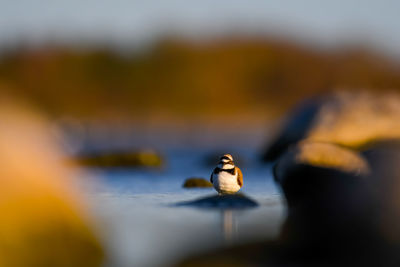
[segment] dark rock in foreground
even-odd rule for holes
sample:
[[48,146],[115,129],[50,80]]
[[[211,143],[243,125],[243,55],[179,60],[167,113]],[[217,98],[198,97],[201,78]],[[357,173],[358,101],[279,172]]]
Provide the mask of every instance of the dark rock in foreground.
[[[376,209],[374,196],[368,181],[370,170],[367,160],[360,154],[352,150],[333,144],[303,141],[284,154],[275,165],[274,172],[275,179],[282,189],[288,204],[288,215],[286,221],[281,230],[281,239],[295,246],[323,246],[327,242],[343,247],[342,242],[352,243],[372,239],[372,235],[376,235],[375,220]],[[335,248],[330,246],[325,249],[330,250]]]
[[363,150],[367,146],[373,145],[377,141],[392,139],[400,139],[400,127],[397,126],[400,119],[400,96],[397,94],[375,94],[364,92],[338,92],[332,94],[309,99],[302,103],[289,114],[288,119],[273,141],[268,146],[261,158],[265,161],[274,161],[281,155],[291,146],[302,140],[306,139],[311,141],[331,143],[359,150]]
[[[287,200],[289,207],[305,205],[309,209],[315,210],[318,206],[322,206],[320,210],[328,213],[333,211],[326,207],[335,208],[355,199],[356,197],[356,192],[363,190],[366,185],[366,177],[370,172],[368,162],[363,156],[356,152],[346,148],[333,144],[303,141],[291,149],[282,156],[274,166],[274,176],[276,181],[281,187]],[[356,209],[360,206],[344,206],[344,208],[349,208]],[[331,203],[322,203],[322,200],[330,202]]]
[[367,159],[371,168],[371,172],[368,178],[368,183],[373,192],[372,196],[376,210],[376,214],[375,214],[377,227],[379,228],[379,235],[388,241],[397,244],[399,252],[400,250],[400,142],[386,141],[387,142],[382,142],[363,152],[364,157]]
[[212,183],[209,181],[203,178],[199,178],[193,177],[194,178],[190,178],[186,179],[183,185],[184,188],[208,188],[213,187]]
[[198,199],[197,200],[178,203],[177,206],[189,206],[201,208],[208,208],[231,209],[236,209],[253,208],[258,206],[257,202],[241,194],[234,194],[230,195],[220,195],[210,196]]
[[85,166],[96,167],[111,167],[126,167],[135,168],[139,167],[152,168],[160,168],[163,164],[163,158],[157,153],[153,151],[149,151],[144,151],[120,152],[110,152],[91,154],[81,155],[76,157],[75,160],[77,163]]

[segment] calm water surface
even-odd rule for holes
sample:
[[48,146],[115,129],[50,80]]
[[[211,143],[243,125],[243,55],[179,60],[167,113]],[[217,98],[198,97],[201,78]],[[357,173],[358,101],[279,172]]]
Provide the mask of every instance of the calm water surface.
[[[110,266],[160,266],[171,265],[180,259],[189,255],[228,245],[262,239],[276,237],[285,214],[284,204],[279,190],[274,183],[271,174],[271,167],[258,163],[256,152],[248,148],[235,151],[241,158],[241,166],[244,176],[244,186],[241,191],[245,194],[259,203],[259,207],[243,210],[202,209],[193,207],[177,207],[173,204],[215,194],[214,189],[183,189],[182,185],[185,179],[192,176],[209,178],[214,166],[206,164],[205,159],[213,152],[208,149],[170,149],[164,153],[167,161],[166,167],[161,170],[140,170],[120,169],[116,170],[92,169],[88,171],[96,180],[100,181],[102,185],[89,193],[96,213],[105,229],[104,237],[110,253]],[[214,161],[218,161],[217,154]]]

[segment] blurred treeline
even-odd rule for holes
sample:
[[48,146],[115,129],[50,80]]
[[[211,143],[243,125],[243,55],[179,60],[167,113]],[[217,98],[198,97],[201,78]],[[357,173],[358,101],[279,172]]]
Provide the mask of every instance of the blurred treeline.
[[124,116],[132,118],[160,113],[175,116],[190,116],[196,114],[238,116],[242,114],[258,114],[262,112],[264,117],[273,117],[304,97],[341,88],[393,89],[400,90],[400,68],[398,63],[366,49],[351,47],[336,49],[318,49],[287,41],[257,38],[229,38],[211,41],[192,41],[176,39],[166,39],[144,49],[120,52],[106,48],[76,48],[57,46],[50,46],[34,49],[15,49],[2,54],[0,58],[0,83],[4,89],[28,99],[50,113],[57,115],[67,114],[84,117],[101,116]]

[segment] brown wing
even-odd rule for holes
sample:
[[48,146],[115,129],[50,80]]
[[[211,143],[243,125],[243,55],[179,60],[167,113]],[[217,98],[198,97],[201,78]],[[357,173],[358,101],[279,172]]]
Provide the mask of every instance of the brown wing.
[[237,173],[237,182],[240,187],[244,186],[243,185],[243,176],[241,171],[240,168],[236,167],[235,166]]

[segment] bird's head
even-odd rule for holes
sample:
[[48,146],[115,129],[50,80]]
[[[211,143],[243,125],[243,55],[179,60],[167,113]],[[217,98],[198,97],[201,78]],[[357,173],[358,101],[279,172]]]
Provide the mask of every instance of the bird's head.
[[232,155],[228,154],[224,154],[224,155],[220,157],[218,167],[222,169],[231,169],[235,167]]

